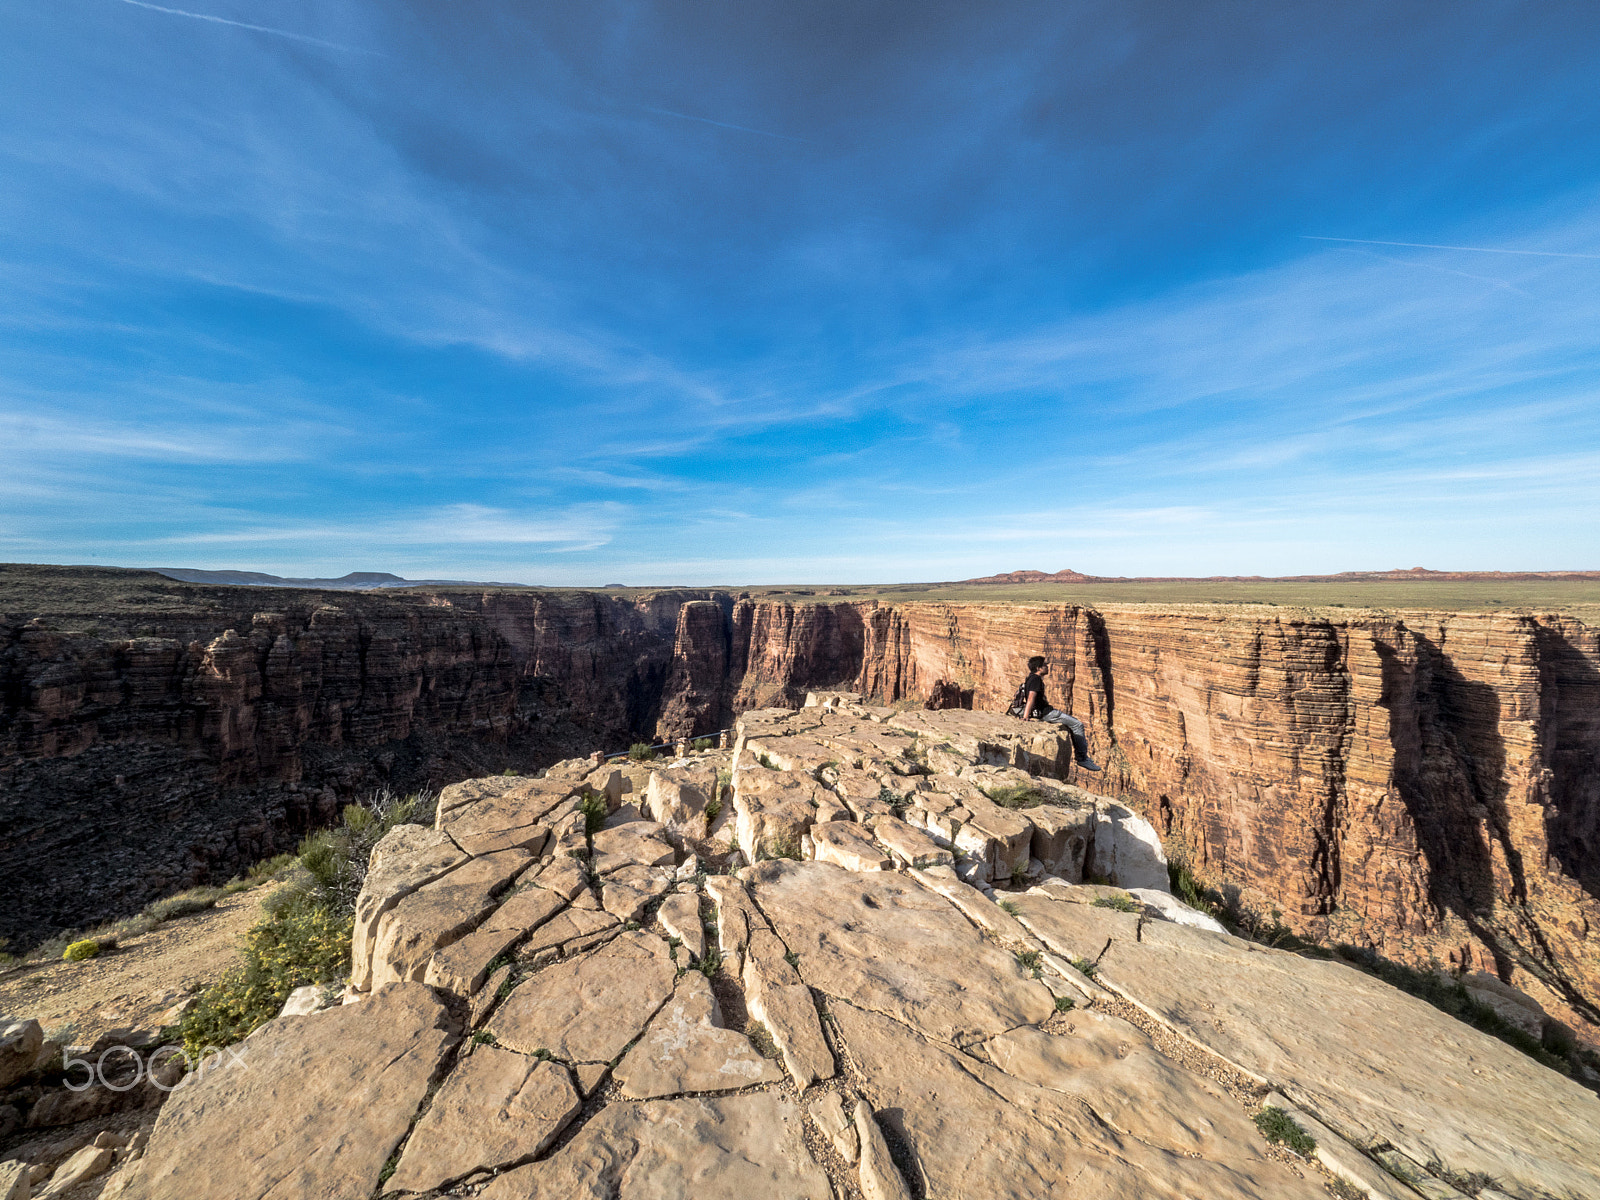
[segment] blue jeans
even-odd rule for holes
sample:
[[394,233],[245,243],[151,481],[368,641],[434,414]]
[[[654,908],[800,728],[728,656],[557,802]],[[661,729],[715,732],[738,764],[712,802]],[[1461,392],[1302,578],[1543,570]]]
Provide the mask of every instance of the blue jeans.
[[1083,723],[1075,717],[1058,709],[1052,709],[1039,719],[1063,726],[1067,729],[1073,743],[1076,760],[1081,763],[1089,758],[1088,749]]

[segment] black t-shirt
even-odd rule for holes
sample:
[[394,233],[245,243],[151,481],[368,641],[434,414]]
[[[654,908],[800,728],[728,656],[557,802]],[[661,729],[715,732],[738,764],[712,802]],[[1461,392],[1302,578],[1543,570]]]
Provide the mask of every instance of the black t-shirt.
[[1035,673],[1030,673],[1026,678],[1024,684],[1024,705],[1026,705],[1028,693],[1037,693],[1037,699],[1031,709],[1025,715],[1037,717],[1049,712],[1052,707],[1046,696],[1044,683],[1041,677]]

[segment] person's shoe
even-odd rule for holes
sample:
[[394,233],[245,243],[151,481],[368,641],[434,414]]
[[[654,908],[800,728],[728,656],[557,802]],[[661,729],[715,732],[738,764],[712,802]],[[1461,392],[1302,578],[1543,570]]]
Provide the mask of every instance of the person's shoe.
[[1091,772],[1100,772],[1104,769],[1089,758],[1085,758],[1078,761],[1077,765],[1083,770]]

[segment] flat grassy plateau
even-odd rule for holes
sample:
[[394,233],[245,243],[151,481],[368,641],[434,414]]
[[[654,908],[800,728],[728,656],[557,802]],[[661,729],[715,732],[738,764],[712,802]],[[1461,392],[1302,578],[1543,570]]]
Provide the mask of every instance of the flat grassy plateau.
[[[1110,606],[1143,605],[1159,608],[1206,606],[1272,606],[1303,609],[1354,609],[1400,611],[1520,611],[1569,613],[1590,624],[1600,622],[1600,580],[1372,580],[1328,582],[1248,581],[1201,581],[1138,583],[763,585],[728,585],[719,589],[761,600],[802,604],[876,600],[883,603],[937,602],[944,603]],[[220,608],[224,596],[232,607],[241,592],[260,592],[262,610],[287,603],[286,593],[333,602],[352,593],[178,583],[152,572],[115,568],[0,563],[0,613],[135,617],[139,614],[205,613]],[[536,590],[547,593],[590,591],[630,598],[670,590],[666,585],[653,587]],[[466,588],[389,589],[375,594],[396,599],[417,593],[480,591]]]

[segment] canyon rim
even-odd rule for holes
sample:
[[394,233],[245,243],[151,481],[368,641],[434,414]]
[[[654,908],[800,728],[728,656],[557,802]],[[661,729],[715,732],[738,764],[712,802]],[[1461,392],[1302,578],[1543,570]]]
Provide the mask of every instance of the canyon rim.
[[1526,992],[1592,1042],[1600,972],[1600,630],[1561,611],[1457,612],[1193,605],[889,602],[816,596],[792,601],[697,588],[610,592],[424,589],[359,594],[186,585],[136,572],[59,570],[61,603],[6,602],[0,631],[0,871],[11,885],[0,932],[15,945],[125,913],[178,887],[222,878],[293,844],[367,789],[437,786],[504,769],[532,770],[577,752],[718,732],[747,709],[799,706],[808,689],[847,689],[880,704],[928,702],[1003,710],[1030,653],[1050,656],[1062,702],[1085,722],[1094,756],[1107,766],[1094,787],[1139,811],[1200,880],[1258,919],[1312,940],[1354,945],[1411,966],[1487,972]]

